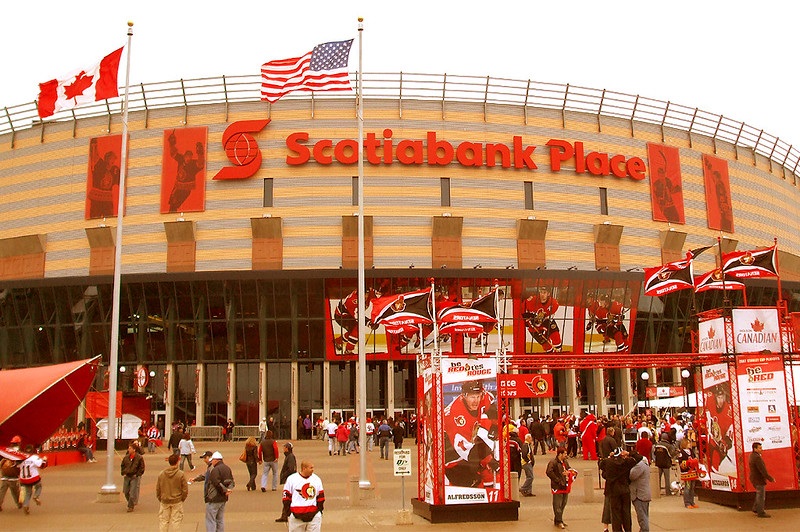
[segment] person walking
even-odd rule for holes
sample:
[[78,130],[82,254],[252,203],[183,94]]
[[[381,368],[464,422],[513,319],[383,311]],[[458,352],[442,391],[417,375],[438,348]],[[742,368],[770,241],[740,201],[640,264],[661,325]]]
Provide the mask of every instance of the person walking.
[[262,418],[261,422],[259,424],[259,442],[265,438],[267,429],[267,420],[266,418]]
[[402,422],[398,420],[392,429],[392,438],[394,445],[394,450],[402,448],[403,441],[405,437],[405,431],[404,426]]
[[179,453],[181,457],[180,468],[182,470],[184,469],[184,465],[187,461],[191,472],[195,469],[192,462],[192,456],[196,451],[195,447],[192,440],[189,432],[185,432],[178,444]]
[[[297,472],[297,464],[295,455],[293,453],[293,444],[287,441],[283,446],[284,450],[284,461],[280,475],[280,481],[283,486],[291,475]],[[281,516],[274,522],[288,522],[289,512],[287,508],[283,505]]]
[[322,481],[314,472],[314,464],[308,460],[302,460],[300,471],[289,476],[284,486],[283,493],[283,499],[284,513],[288,514],[288,530],[293,531],[321,531],[322,513],[324,509],[325,496]]
[[0,459],[0,473],[1,477],[0,490],[0,511],[2,511],[2,507],[7,491],[10,491],[12,499],[17,508],[22,508],[22,504],[20,501],[20,466],[25,457],[19,449],[21,442],[20,436],[16,435],[11,440],[11,444],[8,450],[15,455],[17,459],[7,458]]
[[341,455],[343,456],[347,454],[347,443],[349,439],[349,435],[350,431],[346,423],[342,422],[337,429],[336,435],[336,439],[338,443],[338,447],[337,454]]
[[749,470],[749,479],[755,488],[756,494],[752,511],[760,518],[768,518],[772,516],[765,512],[765,489],[767,481],[774,482],[776,481],[768,472],[762,456],[762,443],[755,442],[752,446],[752,452],[748,460]]
[[20,474],[19,479],[21,488],[24,493],[24,498],[22,504],[23,510],[26,515],[30,513],[30,502],[32,497],[37,505],[41,505],[41,500],[42,484],[40,474],[40,470],[46,468],[48,464],[46,459],[38,456],[35,452],[32,445],[27,445],[24,451],[30,455],[20,464]]
[[533,447],[533,440],[531,434],[527,433],[521,448],[521,458],[522,470],[525,474],[525,479],[519,490],[521,495],[525,497],[531,497],[536,495],[532,493],[532,484],[534,477],[533,467],[535,463],[535,453]]
[[391,428],[384,418],[378,428],[378,433],[380,454],[380,458],[388,460],[389,442],[392,438],[392,432]]
[[331,419],[325,428],[327,433],[329,457],[333,455],[333,453],[337,451],[337,443],[336,434],[338,427],[338,425],[334,419]]
[[699,462],[693,455],[693,450],[690,446],[688,441],[684,439],[680,441],[680,452],[678,460],[680,472],[680,478],[684,485],[683,496],[684,500],[684,504],[687,509],[695,509],[699,507],[695,504],[695,485],[699,475]]
[[141,478],[145,471],[145,462],[143,456],[138,451],[137,446],[132,443],[128,447],[127,452],[122,460],[120,470],[123,477],[123,493],[127,502],[127,512],[132,512],[138,503],[139,493]]
[[268,429],[265,439],[262,440],[258,448],[258,459],[263,462],[263,467],[261,481],[261,491],[266,492],[267,481],[269,472],[272,472],[272,491],[277,491],[278,473],[278,464],[279,454],[278,445],[274,438],[273,432]]
[[629,475],[630,481],[630,498],[636,514],[640,532],[649,532],[649,505],[651,500],[650,471],[649,460],[644,456],[640,455],[636,458],[637,462],[631,470]]
[[204,494],[204,500],[206,504],[206,514],[205,519],[207,532],[224,532],[224,513],[226,504],[235,485],[233,476],[230,467],[224,463],[222,454],[217,451],[210,456],[211,464],[205,477]]
[[160,504],[158,516],[160,532],[167,532],[171,531],[180,532],[184,515],[183,503],[188,496],[188,482],[183,472],[178,468],[179,456],[171,453],[167,459],[169,465],[159,475],[156,486],[156,497]]
[[258,466],[260,462],[258,455],[258,444],[252,436],[245,441],[244,453],[245,463],[250,477],[246,486],[247,491],[256,491],[256,484],[255,479],[257,474]]
[[668,433],[662,433],[658,442],[652,447],[652,454],[653,462],[659,470],[659,489],[662,476],[664,481],[665,496],[672,496],[670,477],[673,459],[676,453],[673,445],[668,442]]
[[567,460],[566,448],[560,447],[556,449],[556,457],[547,464],[546,473],[551,482],[552,500],[552,504],[554,515],[554,525],[564,530],[567,526],[563,519],[563,515],[574,478],[577,476],[577,471],[571,468]]

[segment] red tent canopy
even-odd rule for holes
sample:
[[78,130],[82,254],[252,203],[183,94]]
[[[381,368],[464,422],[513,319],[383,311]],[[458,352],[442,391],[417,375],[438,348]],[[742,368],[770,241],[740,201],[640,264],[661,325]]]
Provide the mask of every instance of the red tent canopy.
[[40,444],[50,437],[83,400],[97,372],[100,356],[95,358],[62,364],[40,367],[0,371],[0,417],[0,442],[9,442],[14,435],[19,435],[24,443]]

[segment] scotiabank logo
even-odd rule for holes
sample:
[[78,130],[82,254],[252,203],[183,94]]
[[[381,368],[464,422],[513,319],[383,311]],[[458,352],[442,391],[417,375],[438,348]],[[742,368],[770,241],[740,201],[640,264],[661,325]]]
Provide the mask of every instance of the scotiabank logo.
[[212,179],[217,180],[247,179],[256,173],[260,167],[262,160],[262,155],[253,134],[259,132],[270,122],[270,118],[265,120],[257,120],[239,121],[231,124],[223,134],[222,143],[229,161],[234,165],[222,168]]
[[[445,166],[455,163],[465,167],[495,167],[534,170],[538,168],[532,157],[537,147],[523,144],[521,136],[513,136],[510,144],[465,141],[455,145],[446,140],[439,139],[436,132],[428,131],[425,140],[401,140],[396,143],[391,129],[384,129],[380,138],[374,133],[366,133],[364,141],[364,156],[367,163],[374,165],[390,165],[396,162],[403,165]],[[575,173],[642,180],[646,177],[644,161],[638,157],[627,158],[623,155],[616,155],[595,151],[587,152],[582,142],[571,142],[552,138],[545,144],[549,149],[550,169],[556,172],[561,170],[562,164],[573,160]],[[286,145],[290,152],[285,159],[288,165],[297,166],[305,164],[312,160],[318,164],[329,165],[334,162],[349,165],[358,163],[358,141],[353,139],[343,139],[336,142],[330,139],[321,139],[308,146],[310,135],[306,132],[294,132],[287,137]]]

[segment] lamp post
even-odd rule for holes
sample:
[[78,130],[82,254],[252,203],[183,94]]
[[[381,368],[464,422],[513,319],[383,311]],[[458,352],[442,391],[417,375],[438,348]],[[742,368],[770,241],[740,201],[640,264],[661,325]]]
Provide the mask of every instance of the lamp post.
[[682,382],[684,390],[684,403],[685,409],[689,409],[689,403],[687,381],[691,374],[688,369],[684,368],[681,372]]
[[645,406],[646,409],[649,409],[649,404],[648,387],[650,376],[647,371],[643,371],[640,376],[644,384]]

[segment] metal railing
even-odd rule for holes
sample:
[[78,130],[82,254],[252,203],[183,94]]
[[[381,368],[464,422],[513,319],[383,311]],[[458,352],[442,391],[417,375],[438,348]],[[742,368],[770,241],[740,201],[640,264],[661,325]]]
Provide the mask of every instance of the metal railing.
[[[760,129],[726,117],[675,103],[601,89],[526,80],[441,74],[399,73],[363,73],[364,97],[368,99],[393,99],[398,101],[398,115],[402,118],[404,100],[441,101],[442,117],[446,120],[446,101],[483,102],[485,118],[488,104],[519,106],[527,125],[529,109],[540,108],[560,111],[565,123],[566,113],[578,112],[596,116],[599,130],[601,126],[600,116],[629,120],[632,134],[635,122],[654,124],[664,129],[671,128],[711,138],[716,149],[716,141],[722,141],[758,154],[784,169],[784,177],[790,176],[796,186],[800,152],[787,142]],[[129,111],[145,111],[145,123],[148,110],[170,107],[183,107],[186,119],[189,107],[196,105],[260,101],[260,75],[250,75],[170,81],[130,86]],[[120,97],[72,110],[60,112],[43,122],[39,119],[35,102],[4,108],[0,117],[0,135],[10,134],[10,141],[13,148],[15,133],[26,128],[41,127],[43,134],[48,122],[75,121],[80,118],[95,116],[107,116],[110,124],[112,115],[121,114],[122,102]],[[284,99],[334,99],[353,98],[352,94],[338,92],[318,93],[297,92]],[[351,73],[354,87],[357,74]]]
[[218,426],[189,426],[187,429],[191,436],[192,440],[197,441],[203,440],[212,441],[222,441],[222,427]]

